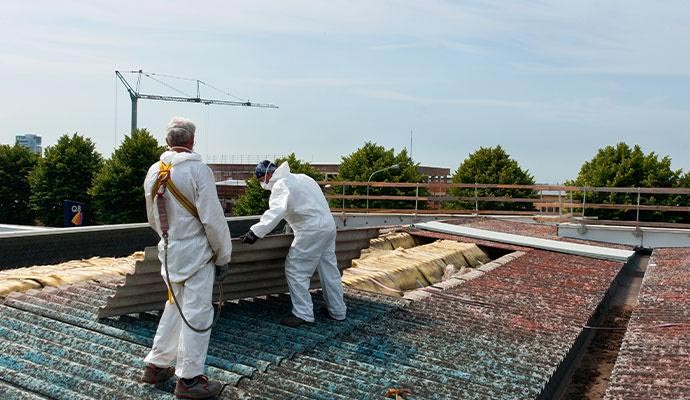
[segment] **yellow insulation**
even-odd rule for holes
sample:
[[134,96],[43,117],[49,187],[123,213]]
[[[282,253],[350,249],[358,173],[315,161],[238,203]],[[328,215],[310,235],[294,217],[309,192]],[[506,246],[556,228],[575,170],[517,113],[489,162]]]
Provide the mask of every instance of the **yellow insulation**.
[[407,232],[392,232],[381,235],[379,238],[370,239],[370,249],[385,250],[391,250],[401,248],[411,248],[416,246],[416,243],[413,237]]
[[463,271],[470,267],[475,267],[491,260],[476,245],[448,240],[440,240],[429,244],[408,248],[399,248],[392,250],[375,249],[366,253],[364,257],[352,261],[352,267],[344,271],[342,280],[344,285],[359,289],[377,292],[384,294],[402,296],[405,291],[434,284],[441,281],[445,273]]
[[54,265],[46,265],[29,267],[0,271],[0,297],[15,291],[22,291],[49,286],[56,286],[100,278],[105,276],[133,274],[136,261],[143,261],[143,252],[137,252],[128,257],[118,258],[105,258],[95,257],[90,259],[70,261]]

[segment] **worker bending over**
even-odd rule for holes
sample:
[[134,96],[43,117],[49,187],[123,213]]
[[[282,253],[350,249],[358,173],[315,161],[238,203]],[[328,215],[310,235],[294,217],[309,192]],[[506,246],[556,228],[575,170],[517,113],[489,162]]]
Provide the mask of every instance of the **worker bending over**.
[[269,208],[242,238],[242,242],[251,244],[271,232],[281,220],[285,219],[294,232],[294,238],[285,262],[285,272],[292,304],[292,315],[282,320],[281,324],[292,327],[296,327],[304,323],[312,323],[314,319],[313,305],[309,290],[311,278],[317,268],[320,279],[328,317],[341,321],[346,318],[346,306],[343,299],[343,290],[335,253],[336,226],[326,199],[317,183],[305,174],[291,174],[289,164],[285,162],[278,167],[267,159],[257,164],[255,174],[262,187],[270,191]]
[[[167,380],[174,375],[178,377],[175,394],[178,398],[205,399],[214,397],[220,393],[223,384],[210,380],[203,374],[210,336],[210,328],[214,313],[211,300],[216,266],[226,267],[231,258],[231,236],[218,198],[212,171],[203,163],[199,154],[193,152],[195,125],[189,120],[182,118],[173,118],[168,125],[166,139],[169,149],[160,156],[160,161],[151,166],[146,176],[144,186],[148,220],[152,227],[161,237],[158,247],[162,265],[161,273],[178,303],[174,304],[170,294],[157,329],[152,348],[144,360],[147,364],[141,378],[142,382],[154,384]],[[184,323],[178,309],[178,305],[188,323]],[[199,330],[209,328],[201,332],[191,329],[188,324]],[[166,267],[170,281],[166,277]],[[176,360],[176,368],[171,367]],[[161,209],[161,200],[165,206]]]

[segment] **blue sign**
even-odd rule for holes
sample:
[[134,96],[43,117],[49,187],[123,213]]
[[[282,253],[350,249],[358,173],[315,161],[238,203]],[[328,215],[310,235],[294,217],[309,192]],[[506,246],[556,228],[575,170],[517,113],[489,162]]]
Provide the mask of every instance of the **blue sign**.
[[84,203],[68,200],[64,200],[64,226],[67,227],[81,226],[85,224],[86,220],[86,213],[85,215],[86,208]]

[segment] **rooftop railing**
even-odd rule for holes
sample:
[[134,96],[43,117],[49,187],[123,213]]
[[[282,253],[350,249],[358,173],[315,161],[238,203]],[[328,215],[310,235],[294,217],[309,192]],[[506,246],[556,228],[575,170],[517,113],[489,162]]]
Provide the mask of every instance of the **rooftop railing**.
[[[458,184],[434,182],[428,183],[346,182],[324,181],[321,184],[334,212],[405,213],[436,213],[465,215],[469,214],[530,215],[554,218],[563,221],[576,221],[581,223],[596,224],[614,223],[620,225],[672,227],[690,228],[690,188],[610,187],[589,187],[558,185],[476,184]],[[451,194],[459,191],[460,195]],[[367,186],[370,190],[367,196]]]

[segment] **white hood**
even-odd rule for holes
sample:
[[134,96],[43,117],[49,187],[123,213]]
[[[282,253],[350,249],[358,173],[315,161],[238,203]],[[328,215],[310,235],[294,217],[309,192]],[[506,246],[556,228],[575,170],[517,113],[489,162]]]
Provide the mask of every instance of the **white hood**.
[[289,165],[287,161],[285,161],[275,170],[271,178],[264,188],[267,190],[272,190],[273,186],[277,181],[286,177],[290,175],[290,169]]
[[201,161],[201,155],[197,153],[191,152],[182,152],[170,151],[166,151],[160,156],[160,160],[167,164],[178,165],[186,161],[194,160],[195,161]]

